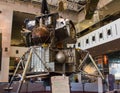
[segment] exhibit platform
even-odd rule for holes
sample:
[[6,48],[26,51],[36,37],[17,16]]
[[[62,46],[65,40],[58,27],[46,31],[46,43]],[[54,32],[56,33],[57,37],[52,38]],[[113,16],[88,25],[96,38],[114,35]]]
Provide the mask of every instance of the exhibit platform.
[[[51,93],[51,89],[50,86],[46,86],[42,83],[44,82],[33,82],[35,83],[29,82],[24,82],[24,84],[23,85],[20,93]],[[98,93],[98,90],[97,85],[93,84],[86,84],[83,86],[82,84],[78,83],[71,83],[70,87],[71,91],[70,89],[71,92],[69,93]],[[16,93],[19,82],[17,80],[15,83],[14,81],[12,85],[13,89],[12,88],[11,92],[6,91],[4,90],[8,84],[9,83],[0,83],[0,93]],[[102,92],[105,93],[120,93],[120,89],[115,89],[115,91],[107,92]],[[117,88],[120,88],[120,86],[117,86]],[[116,91],[118,92],[115,92]]]

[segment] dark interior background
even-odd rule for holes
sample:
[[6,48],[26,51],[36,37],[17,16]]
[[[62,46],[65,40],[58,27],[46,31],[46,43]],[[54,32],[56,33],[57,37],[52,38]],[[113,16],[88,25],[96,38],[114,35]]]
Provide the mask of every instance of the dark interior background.
[[36,17],[34,16],[36,15],[27,13],[16,11],[13,12],[13,16],[12,29],[11,42],[11,46],[25,46],[21,32],[22,28],[26,26],[25,25],[24,20],[27,18],[31,20],[32,20]]

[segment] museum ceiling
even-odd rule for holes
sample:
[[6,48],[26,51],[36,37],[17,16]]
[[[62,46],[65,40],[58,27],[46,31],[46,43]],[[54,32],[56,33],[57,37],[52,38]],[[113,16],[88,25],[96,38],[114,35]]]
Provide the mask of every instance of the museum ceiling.
[[[120,0],[46,0],[48,3],[50,10],[52,10],[52,12],[56,12],[57,11],[65,18],[71,19],[75,24],[78,32],[80,32],[89,27],[95,24],[99,21],[105,18],[106,16],[111,15],[118,11],[120,11]],[[9,1],[16,2],[16,1],[24,3],[31,3],[37,5],[35,4],[40,5],[41,5],[42,1],[43,0],[4,0],[2,1],[7,1],[7,2]],[[14,15],[19,16],[20,14],[21,18],[23,13],[18,13],[17,15],[17,13]],[[63,7],[63,11],[62,12],[58,10],[62,7],[61,6]],[[19,17],[18,21],[20,19]],[[25,18],[24,16],[23,18]]]

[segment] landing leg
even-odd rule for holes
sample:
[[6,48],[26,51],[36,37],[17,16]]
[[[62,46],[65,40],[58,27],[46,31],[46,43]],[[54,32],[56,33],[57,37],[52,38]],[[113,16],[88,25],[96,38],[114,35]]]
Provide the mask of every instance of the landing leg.
[[22,76],[21,80],[20,81],[20,85],[19,83],[18,89],[16,93],[20,93],[21,88],[23,83],[25,79],[25,77],[27,70],[29,64],[31,59],[32,54],[32,50],[31,48],[30,53],[29,55],[26,63],[25,66]]

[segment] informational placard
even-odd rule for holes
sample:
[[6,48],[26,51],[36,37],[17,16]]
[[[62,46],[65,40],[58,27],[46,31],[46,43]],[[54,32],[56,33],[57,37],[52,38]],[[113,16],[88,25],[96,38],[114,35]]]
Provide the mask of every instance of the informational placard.
[[70,93],[70,86],[69,81],[69,77],[65,76],[55,76],[51,77],[51,83],[52,89],[52,93]]

